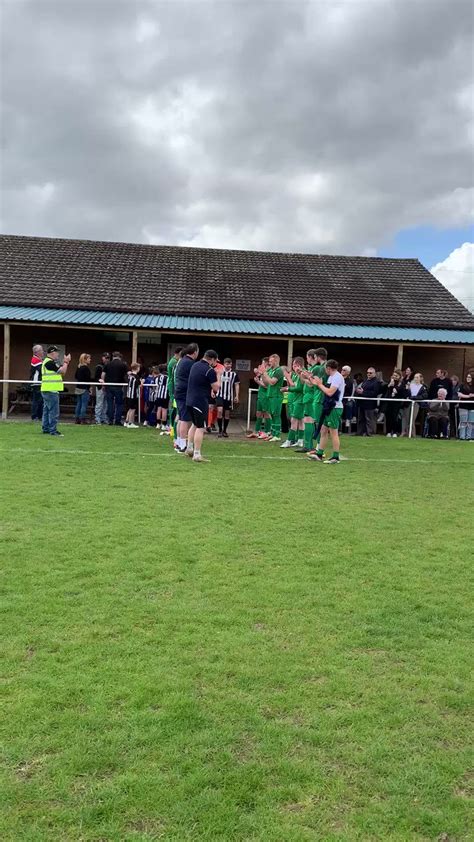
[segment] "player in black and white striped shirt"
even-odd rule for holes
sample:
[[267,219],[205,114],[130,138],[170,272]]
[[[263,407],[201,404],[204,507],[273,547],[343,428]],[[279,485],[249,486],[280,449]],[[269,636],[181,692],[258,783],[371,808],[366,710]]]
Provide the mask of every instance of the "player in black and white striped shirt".
[[232,370],[232,361],[229,357],[224,360],[224,368],[221,374],[221,382],[219,391],[216,400],[218,417],[217,420],[219,430],[218,437],[228,437],[227,430],[230,418],[230,412],[239,402],[240,382],[238,373]]
[[158,366],[158,376],[155,382],[155,396],[156,422],[156,428],[161,430],[163,435],[167,430],[167,420],[169,401],[168,385],[167,364],[162,364]]
[[127,376],[126,401],[126,406],[127,412],[124,426],[130,428],[136,428],[139,426],[134,423],[135,419],[135,413],[138,408],[139,391],[140,383],[140,365],[137,363],[132,363]]

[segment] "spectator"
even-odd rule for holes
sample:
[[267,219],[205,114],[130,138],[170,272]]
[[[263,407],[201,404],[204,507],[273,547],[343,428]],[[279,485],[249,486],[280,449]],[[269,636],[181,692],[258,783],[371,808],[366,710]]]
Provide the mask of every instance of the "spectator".
[[91,355],[84,353],[80,355],[78,366],[75,373],[75,379],[78,384],[75,389],[76,400],[75,417],[75,424],[82,424],[88,423],[86,416],[88,406],[90,398],[90,385],[83,385],[92,381],[91,371],[89,367],[91,362]]
[[[124,397],[123,386],[118,384],[126,384],[128,369],[126,364],[122,358],[122,354],[118,351],[114,351],[112,355],[112,360],[105,364],[100,382],[106,385],[107,413],[108,424],[111,425],[123,426],[121,418],[123,413]],[[109,384],[116,384],[118,385],[107,385]]]
[[409,385],[410,394],[410,398],[414,401],[413,410],[412,425],[411,436],[416,438],[416,432],[415,423],[420,410],[420,404],[428,398],[428,392],[424,384],[423,375],[420,373],[416,373]]
[[[451,437],[456,438],[456,410],[459,404],[451,403],[449,406],[450,428],[450,433]],[[460,386],[460,378],[456,375],[452,375],[450,379],[452,384],[452,394],[451,398],[454,402],[458,399],[458,395]]]
[[64,386],[62,376],[66,374],[71,358],[70,354],[64,356],[62,365],[58,362],[59,356],[59,351],[56,345],[50,345],[47,350],[47,354],[42,363],[41,376],[41,389],[43,400],[42,433],[57,436],[64,436],[57,429],[57,425],[59,417],[59,393],[64,391]]
[[153,365],[143,381],[143,394],[145,418],[143,422],[143,426],[156,426],[156,421],[155,403],[156,397],[156,386],[159,373],[158,365]]
[[467,373],[464,384],[459,387],[458,396],[460,401],[459,408],[459,438],[462,440],[474,440],[474,379],[472,373]]
[[437,400],[431,401],[429,405],[428,417],[428,438],[448,438],[449,414],[449,405],[446,401],[447,394],[447,390],[443,388],[439,388],[437,395]]
[[377,379],[375,368],[369,367],[367,371],[367,378],[355,391],[356,395],[365,398],[374,399],[359,401],[357,434],[360,436],[373,436],[376,432],[376,422],[377,398],[380,393],[381,387],[381,382]]
[[352,421],[354,414],[354,401],[350,399],[353,397],[356,383],[354,379],[351,375],[351,366],[346,365],[341,368],[341,373],[344,379],[345,384],[344,397],[346,399],[343,403],[343,408],[341,426],[341,432],[345,432],[350,433]]
[[[401,436],[404,437],[408,436],[410,420],[411,404],[403,403],[400,408],[401,424]],[[406,366],[403,372],[402,381],[405,388],[406,397],[410,398],[410,385],[413,380],[414,376],[413,370],[410,366]]]
[[388,398],[385,408],[386,433],[387,437],[397,437],[400,432],[400,411],[403,405],[398,399],[406,397],[408,393],[406,386],[402,378],[402,373],[399,369],[395,369],[387,386],[385,398]]
[[428,394],[429,400],[433,400],[436,399],[439,389],[442,388],[446,389],[447,396],[446,400],[450,400],[452,395],[452,383],[448,376],[447,371],[443,369],[437,369],[434,377],[430,384]]
[[94,380],[96,384],[95,423],[99,425],[107,423],[106,406],[106,390],[104,386],[100,385],[100,381],[105,367],[110,360],[110,353],[104,352],[101,357],[101,363],[96,366],[94,376]]
[[403,372],[403,376],[402,379],[405,384],[407,384],[411,383],[414,377],[414,373],[412,368],[410,366],[406,366]]
[[44,358],[44,351],[42,345],[37,344],[32,347],[33,354],[30,365],[30,381],[32,381],[31,394],[31,417],[32,421],[41,420],[43,412],[43,401],[41,391],[41,376],[42,362]]

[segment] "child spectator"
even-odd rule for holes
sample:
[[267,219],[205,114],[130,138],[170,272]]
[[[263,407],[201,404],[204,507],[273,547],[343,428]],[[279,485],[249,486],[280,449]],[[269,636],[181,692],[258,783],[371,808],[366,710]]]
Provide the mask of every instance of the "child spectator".
[[140,377],[140,363],[132,363],[127,376],[126,407],[127,412],[124,426],[130,428],[138,428],[138,425],[134,423],[135,419],[135,414],[138,408],[138,404],[141,380]]
[[144,401],[145,419],[143,423],[144,426],[154,426],[156,422],[155,402],[156,396],[156,390],[155,388],[159,372],[158,366],[152,366],[149,373],[144,380]]

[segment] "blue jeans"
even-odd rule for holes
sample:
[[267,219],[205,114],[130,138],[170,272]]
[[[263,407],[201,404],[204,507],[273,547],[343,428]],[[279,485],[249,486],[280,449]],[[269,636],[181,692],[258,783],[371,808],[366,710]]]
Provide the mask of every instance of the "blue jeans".
[[90,391],[86,391],[80,395],[76,395],[76,399],[75,418],[81,420],[85,418],[90,397]]
[[459,410],[459,438],[462,440],[470,440],[474,438],[474,410],[470,409],[464,409],[460,407]]
[[108,424],[120,423],[123,412],[124,398],[123,387],[106,386],[107,412]]
[[44,433],[53,433],[57,431],[57,424],[59,417],[59,392],[42,392],[43,402],[42,429]]

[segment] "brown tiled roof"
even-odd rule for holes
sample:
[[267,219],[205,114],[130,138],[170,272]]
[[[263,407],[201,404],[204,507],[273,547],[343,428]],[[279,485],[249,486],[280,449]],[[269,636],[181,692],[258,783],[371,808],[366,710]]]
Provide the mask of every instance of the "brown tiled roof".
[[415,259],[401,259],[276,253],[191,248],[1,235],[0,304],[161,314],[207,316],[249,319],[462,329],[474,329],[474,317]]

